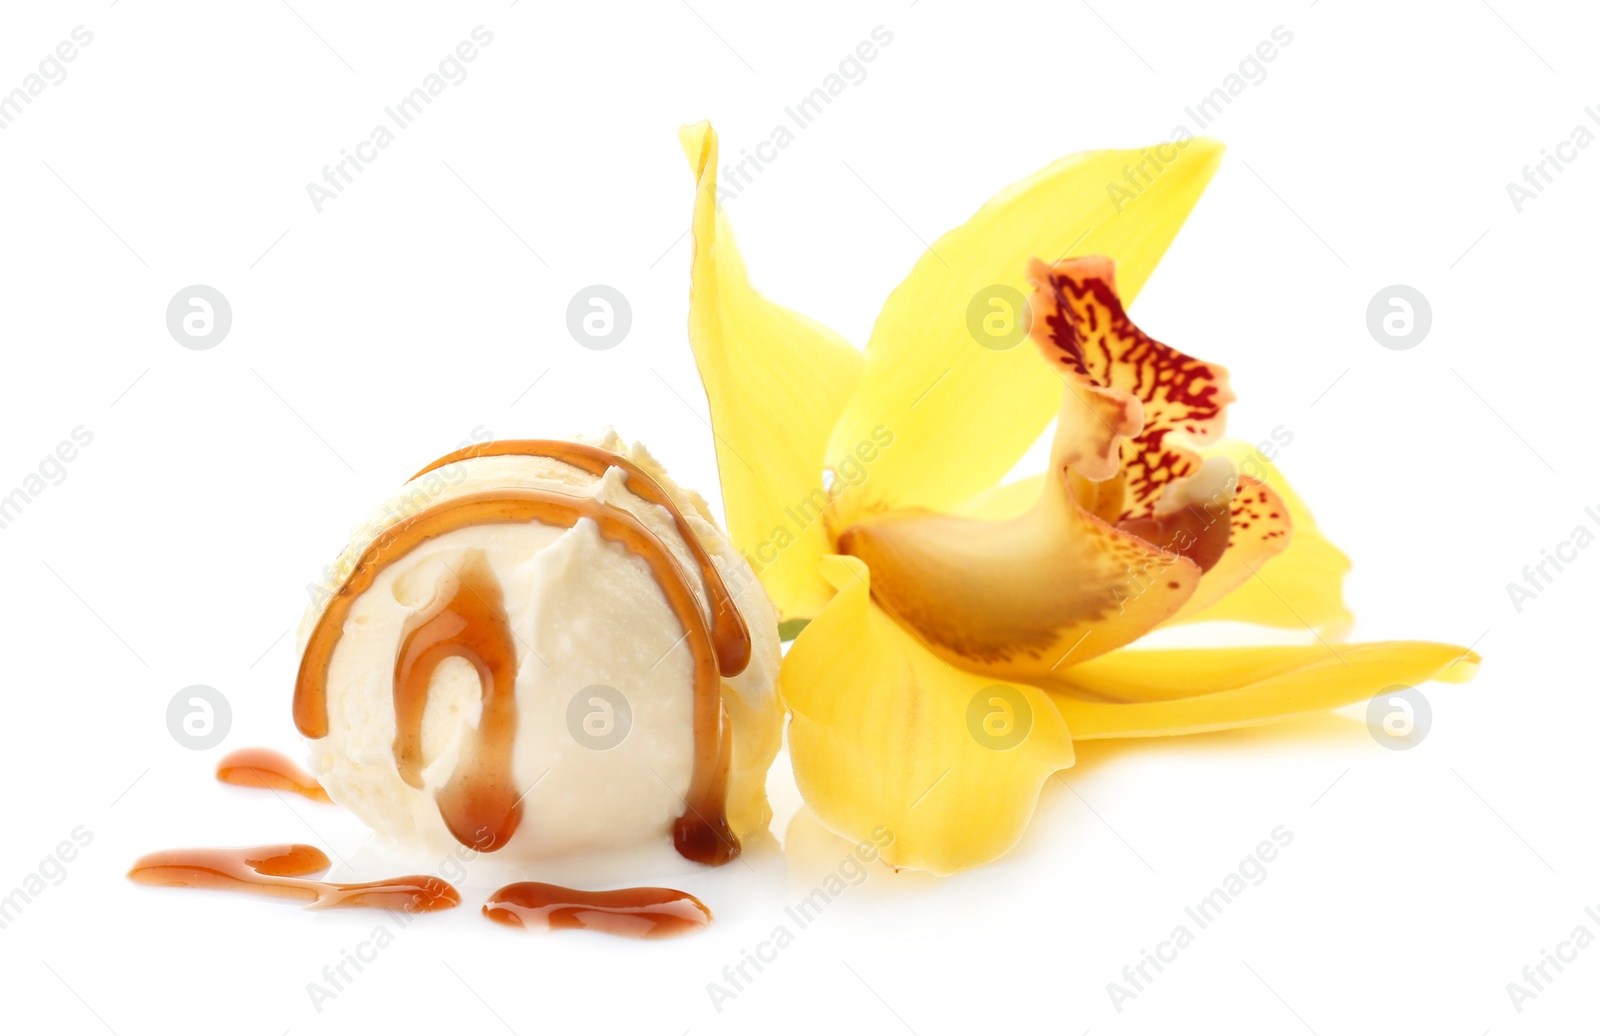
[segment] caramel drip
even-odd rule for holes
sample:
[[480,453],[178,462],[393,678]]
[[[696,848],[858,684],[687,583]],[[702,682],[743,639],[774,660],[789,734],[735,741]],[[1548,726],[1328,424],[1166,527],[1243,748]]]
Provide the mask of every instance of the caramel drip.
[[732,677],[744,671],[751,657],[751,643],[746,625],[720,573],[679,509],[662,486],[630,460],[614,452],[585,443],[559,440],[503,440],[474,445],[453,452],[431,463],[412,476],[412,481],[445,465],[472,458],[496,456],[522,456],[547,458],[575,467],[599,478],[609,468],[617,468],[627,475],[627,488],[643,500],[665,508],[674,520],[678,532],[697,563],[712,613],[712,631],[722,675]]
[[307,772],[281,753],[268,748],[242,748],[227,754],[217,765],[216,776],[219,781],[238,786],[262,788],[295,793],[314,801],[331,802],[330,797],[313,775]]
[[[294,719],[302,735],[317,740],[328,732],[326,683],[331,660],[355,600],[370,588],[387,565],[426,542],[459,529],[481,525],[541,523],[568,529],[584,518],[592,519],[602,536],[645,561],[683,629],[693,660],[693,723],[695,756],[685,812],[675,825],[674,840],[679,853],[694,861],[718,866],[737,856],[740,846],[725,817],[725,792],[728,758],[718,656],[705,618],[682,568],[650,530],[625,511],[589,497],[524,489],[470,494],[435,505],[393,525],[367,548],[342,586],[333,594],[311,633],[301,660],[294,701]],[[465,845],[476,843],[454,832]]]
[[512,633],[505,617],[502,592],[480,553],[455,575],[454,586],[408,623],[396,661],[393,688],[396,729],[393,750],[400,776],[412,787],[423,788],[422,723],[436,667],[450,657],[463,658],[476,668],[483,699],[476,737],[466,741],[451,777],[435,796],[447,828],[461,843],[488,852],[504,846],[520,824],[521,797],[514,780],[512,758],[518,719],[515,698],[517,663]]
[[233,890],[309,901],[312,907],[375,907],[425,913],[459,905],[459,892],[447,882],[430,876],[406,876],[369,883],[333,883],[305,877],[325,872],[331,864],[326,854],[311,845],[286,843],[237,848],[205,848],[166,850],[148,854],[137,860],[127,877],[144,885]]
[[604,891],[586,891],[537,882],[520,882],[505,887],[492,894],[482,909],[485,917],[514,928],[586,929],[639,938],[660,938],[680,935],[705,927],[711,920],[711,911],[694,896],[671,888],[641,887]]
[[[687,859],[718,864],[727,862],[740,852],[739,842],[726,821],[724,809],[731,766],[732,744],[732,728],[726,704],[719,699],[721,731],[711,772],[711,784],[705,789],[703,801],[714,803],[715,813],[707,814],[696,808],[693,794],[685,801],[686,811],[675,820],[673,833],[675,848]],[[697,734],[695,776],[697,780],[706,754],[705,743],[700,741]]]

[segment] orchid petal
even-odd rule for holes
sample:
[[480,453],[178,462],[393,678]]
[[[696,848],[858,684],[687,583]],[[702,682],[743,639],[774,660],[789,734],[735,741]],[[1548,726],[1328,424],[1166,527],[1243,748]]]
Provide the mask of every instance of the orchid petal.
[[1005,684],[946,665],[871,599],[867,566],[854,557],[825,558],[823,571],[839,592],[793,644],[780,672],[781,691],[793,714],[789,731],[790,754],[801,795],[823,824],[844,838],[883,845],[882,858],[891,865],[949,873],[993,860],[1017,842],[1031,817],[1042,782],[1074,761],[1068,729],[1044,692],[1024,684]]
[[1162,550],[1089,514],[1076,502],[1065,471],[1043,483],[1043,490],[1030,511],[1011,519],[992,522],[907,508],[857,523],[840,535],[840,549],[867,562],[873,571],[875,599],[945,661],[992,678],[1030,682],[1048,679],[1055,670],[1124,646],[1175,614],[1200,581],[1200,567],[1182,556]]
[[1077,739],[1122,738],[1185,734],[1260,724],[1326,711],[1359,702],[1397,686],[1412,686],[1431,680],[1460,684],[1473,677],[1481,659],[1469,650],[1446,644],[1401,641],[1332,646],[1324,644],[1296,647],[1145,650],[1119,652],[1067,671],[1049,693]]
[[975,496],[955,509],[953,513],[965,517],[993,521],[1014,518],[1026,513],[1036,502],[1044,490],[1048,473],[1041,472],[987,490]]
[[[937,240],[887,300],[867,345],[865,370],[830,439],[829,457],[844,457],[885,427],[894,441],[870,467],[870,477],[839,497],[837,528],[896,507],[919,506],[946,512],[999,481],[1036,440],[1060,405],[1061,384],[1041,367],[1032,349],[1018,348],[1028,326],[1026,272],[1030,258],[1099,253],[1115,260],[1127,301],[1136,295],[1166,250],[1220,162],[1222,145],[1206,139],[1185,140],[1142,150],[1088,152],[1065,158],[998,194],[963,225]],[[1147,175],[1135,198],[1125,179],[1141,168]],[[987,318],[998,319],[993,336],[984,331]]]
[[717,137],[707,122],[681,128],[680,139],[696,179],[690,339],[709,404],[728,530],[735,545],[750,561],[784,619],[809,617],[822,607],[832,593],[816,573],[819,560],[830,548],[822,513],[829,501],[823,478],[828,437],[860,375],[864,357],[846,340],[817,322],[765,299],[751,288],[728,221],[717,205]]

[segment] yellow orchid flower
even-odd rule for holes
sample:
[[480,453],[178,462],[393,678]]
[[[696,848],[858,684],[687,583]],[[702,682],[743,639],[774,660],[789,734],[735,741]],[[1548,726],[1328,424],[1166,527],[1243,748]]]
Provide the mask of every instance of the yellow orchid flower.
[[[1148,338],[1125,313],[1221,161],[1221,145],[1195,138],[1137,151],[1093,151],[1061,160],[1002,192],[928,250],[886,302],[863,353],[823,325],[768,301],[753,290],[717,199],[717,138],[705,122],[679,132],[696,181],[690,337],[709,402],[729,531],[787,621],[809,620],[782,663],[779,687],[791,716],[788,742],[798,788],[821,823],[842,837],[879,844],[886,863],[948,873],[996,859],[1021,838],[1045,779],[1074,762],[1073,739],[1137,737],[1222,729],[1324,711],[1367,699],[1391,685],[1470,679],[1479,659],[1460,647],[1411,641],[1332,646],[1350,620],[1341,597],[1347,563],[1267,459],[1249,446],[1219,439],[1231,394],[1226,371]],[[1131,650],[1127,646],[1162,624],[1218,619],[1313,630],[1319,642],[1303,647]],[[998,485],[1055,417],[1050,468],[1023,482]]]

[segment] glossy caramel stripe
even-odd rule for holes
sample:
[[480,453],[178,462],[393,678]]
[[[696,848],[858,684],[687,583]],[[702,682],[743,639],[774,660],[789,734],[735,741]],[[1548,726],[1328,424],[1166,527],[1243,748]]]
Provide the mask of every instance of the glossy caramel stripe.
[[599,477],[612,466],[624,472],[629,490],[642,499],[667,509],[699,569],[712,613],[712,629],[722,675],[737,676],[746,668],[751,656],[751,643],[746,625],[721,575],[702,544],[664,488],[630,460],[614,452],[582,442],[530,439],[493,441],[463,448],[439,458],[413,475],[411,481],[448,464],[475,458],[497,456],[520,456],[552,459]]
[[434,672],[447,658],[463,658],[476,668],[483,703],[475,738],[465,743],[449,781],[435,794],[446,827],[459,842],[489,853],[508,843],[520,823],[522,794],[515,785],[513,761],[518,719],[515,697],[517,668],[514,637],[506,617],[502,592],[481,552],[474,552],[455,576],[454,589],[408,621],[395,662],[393,692],[396,733],[392,748],[400,776],[412,787],[423,789],[422,725]]
[[315,626],[302,656],[293,705],[296,727],[309,739],[327,736],[326,682],[331,661],[354,601],[367,591],[387,565],[430,540],[456,530],[479,525],[541,523],[569,529],[582,517],[594,520],[603,538],[617,543],[646,562],[684,630],[694,663],[694,763],[685,811],[673,828],[675,845],[684,857],[708,864],[723,864],[738,854],[740,846],[725,818],[725,793],[729,730],[724,730],[720,664],[705,618],[683,571],[659,540],[631,514],[592,498],[525,489],[471,494],[438,504],[391,526],[367,548],[342,586],[333,594]]

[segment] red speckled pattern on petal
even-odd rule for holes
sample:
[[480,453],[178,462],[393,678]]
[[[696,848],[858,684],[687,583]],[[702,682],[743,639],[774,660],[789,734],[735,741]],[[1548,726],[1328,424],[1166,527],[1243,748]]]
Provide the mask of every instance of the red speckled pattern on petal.
[[1033,338],[1047,360],[1058,366],[1069,380],[1085,385],[1125,392],[1142,403],[1144,428],[1121,446],[1121,466],[1128,481],[1122,519],[1148,517],[1166,485],[1192,474],[1200,460],[1189,444],[1205,445],[1222,433],[1227,405],[1234,400],[1225,368],[1189,356],[1146,335],[1128,318],[1114,287],[1114,263],[1103,256],[1069,258],[1050,267],[1035,259],[1031,265]]

